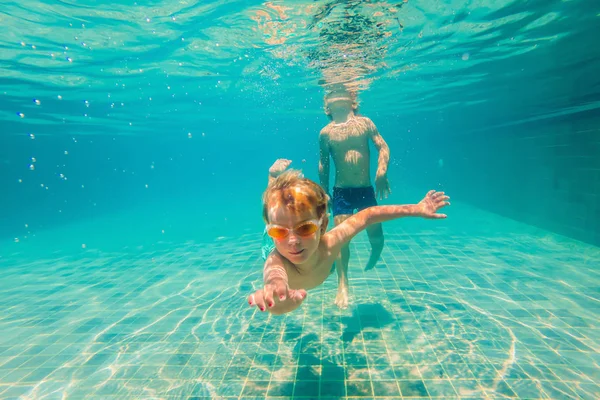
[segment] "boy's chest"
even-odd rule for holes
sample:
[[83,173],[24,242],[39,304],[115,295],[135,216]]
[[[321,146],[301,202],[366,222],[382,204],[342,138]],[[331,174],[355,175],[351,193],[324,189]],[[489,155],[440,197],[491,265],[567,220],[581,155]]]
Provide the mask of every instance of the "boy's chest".
[[332,262],[328,267],[325,263],[320,263],[319,265],[314,267],[310,272],[300,272],[294,268],[287,268],[288,276],[288,284],[291,289],[301,289],[310,290],[322,284],[330,274]]

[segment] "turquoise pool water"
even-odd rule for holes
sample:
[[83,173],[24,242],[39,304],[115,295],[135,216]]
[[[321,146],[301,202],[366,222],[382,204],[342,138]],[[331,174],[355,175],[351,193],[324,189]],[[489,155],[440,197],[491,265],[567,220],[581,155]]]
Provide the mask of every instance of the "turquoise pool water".
[[[600,208],[599,51],[595,45],[600,8],[587,1],[474,1],[420,2],[324,1],[80,2],[52,1],[4,2],[0,17],[0,399],[596,399],[600,397]],[[277,318],[248,307],[246,297],[261,284],[261,196],[272,161],[286,156],[310,178],[317,180],[318,132],[328,121],[323,112],[324,86],[341,80],[358,90],[361,114],[371,117],[390,146],[391,195],[383,204],[415,203],[430,189],[446,190],[452,198],[447,221],[401,220],[384,224],[386,244],[376,269],[363,271],[369,255],[369,241],[363,232],[351,243],[349,309],[339,310],[334,303],[338,278],[333,274],[297,311]]]

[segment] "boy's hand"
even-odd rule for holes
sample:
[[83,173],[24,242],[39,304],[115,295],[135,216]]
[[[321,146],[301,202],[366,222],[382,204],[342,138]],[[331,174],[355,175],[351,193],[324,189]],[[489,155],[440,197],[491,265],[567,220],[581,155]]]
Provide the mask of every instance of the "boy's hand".
[[274,164],[270,167],[269,172],[270,176],[274,177],[275,178],[282,174],[289,166],[292,162],[292,160],[284,159],[279,159],[274,162]]
[[437,214],[436,212],[441,208],[451,204],[446,200],[450,200],[448,196],[446,196],[444,192],[437,192],[434,190],[430,190],[427,194],[417,205],[418,209],[418,214],[424,218],[433,219],[442,219],[448,216],[444,214]]
[[388,196],[391,192],[390,185],[386,174],[382,175],[380,175],[376,176],[375,182],[376,192],[376,198],[377,196],[381,200],[388,197]]
[[250,306],[257,306],[261,311],[265,311],[268,308],[273,308],[277,303],[285,301],[288,299],[294,303],[299,304],[303,302],[307,295],[306,291],[301,289],[299,290],[289,289],[284,280],[276,280],[266,284],[265,285],[264,289],[260,289],[248,297],[248,302]]

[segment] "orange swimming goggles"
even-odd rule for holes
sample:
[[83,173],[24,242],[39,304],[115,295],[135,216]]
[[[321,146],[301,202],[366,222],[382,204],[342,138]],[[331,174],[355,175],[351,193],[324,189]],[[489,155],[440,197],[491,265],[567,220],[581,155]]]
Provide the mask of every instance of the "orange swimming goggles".
[[[297,225],[292,229],[297,236],[304,237],[308,237],[316,233],[319,229],[321,225],[322,221],[321,219],[316,219],[303,222]],[[267,234],[274,239],[280,240],[284,239],[289,236],[290,228],[289,228],[274,224],[270,224],[266,226]]]

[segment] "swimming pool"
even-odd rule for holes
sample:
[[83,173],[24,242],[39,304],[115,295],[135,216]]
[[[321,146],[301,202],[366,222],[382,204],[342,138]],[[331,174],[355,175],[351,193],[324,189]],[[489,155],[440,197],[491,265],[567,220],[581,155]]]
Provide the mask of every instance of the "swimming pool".
[[[595,44],[598,11],[591,2],[472,2],[272,1],[139,2],[129,4],[50,1],[6,3],[0,16],[0,188],[0,399],[593,399],[600,398],[600,202],[600,154],[598,102],[600,55]],[[342,311],[334,305],[337,283],[335,273],[294,312],[276,317],[247,306],[246,297],[260,286],[262,277],[261,242],[262,238],[261,199],[271,162],[286,156],[311,179],[318,180],[319,132],[328,121],[323,104],[324,89],[342,81],[358,93],[361,113],[372,118],[391,149],[389,171],[392,193],[382,204],[417,202],[428,189],[446,190],[452,198],[446,221],[400,220],[384,224],[385,248],[374,270],[364,271],[371,245],[363,232],[350,245],[350,307]]]

